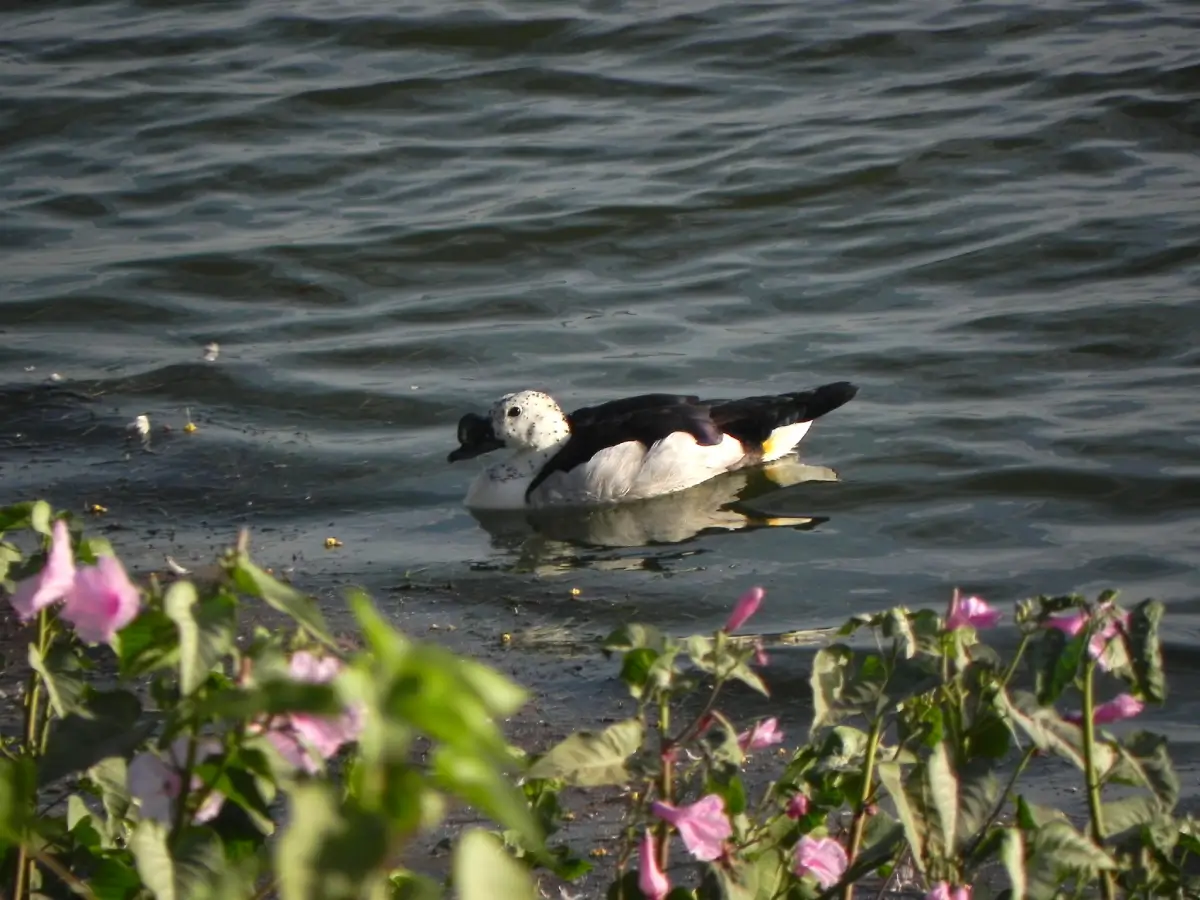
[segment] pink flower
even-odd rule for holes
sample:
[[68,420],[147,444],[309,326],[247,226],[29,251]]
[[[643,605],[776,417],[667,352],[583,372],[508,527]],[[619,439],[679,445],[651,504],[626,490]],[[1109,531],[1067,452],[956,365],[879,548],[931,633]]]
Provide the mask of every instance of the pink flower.
[[307,651],[296,651],[289,660],[289,672],[294,680],[306,683],[326,683],[333,680],[340,672],[342,667],[340,660],[332,656],[319,657]]
[[640,844],[640,853],[638,887],[648,900],[662,900],[670,890],[670,881],[660,867],[657,859],[655,843],[651,832],[647,829],[643,834]]
[[786,807],[785,812],[788,817],[794,819],[799,819],[808,814],[810,806],[810,801],[806,794],[798,792],[791,798]]
[[73,624],[80,639],[89,643],[110,642],[115,633],[136,618],[140,608],[139,590],[130,582],[120,561],[113,557],[101,556],[95,566],[83,566],[76,571],[72,588],[66,596],[61,616]]
[[755,663],[761,667],[766,667],[769,663],[769,657],[766,651],[763,643],[761,639],[755,641],[754,647],[755,649]]
[[[1127,629],[1129,617],[1127,612],[1119,617],[1107,616],[1101,626],[1095,630],[1088,642],[1088,651],[1090,658],[1097,661],[1101,669],[1105,670],[1109,668],[1104,658],[1104,652],[1112,638],[1119,634],[1123,626]],[[1076,637],[1090,621],[1091,617],[1085,610],[1077,609],[1072,613],[1050,616],[1043,622],[1046,627],[1058,629],[1069,637]],[[1107,611],[1111,604],[1103,604],[1098,611],[1102,615]]]
[[[322,760],[330,758],[345,744],[356,740],[362,729],[361,708],[356,705],[349,708],[339,716],[324,716],[307,713],[289,713],[274,720],[266,731],[267,738],[291,765],[313,774],[320,770]],[[289,672],[295,680],[308,683],[325,683],[334,679],[341,671],[341,661],[332,656],[318,657],[306,651],[296,651],[289,662]]]
[[[167,752],[167,759],[154,752],[143,752],[132,758],[127,771],[127,781],[131,796],[137,800],[142,817],[170,824],[174,823],[175,805],[180,796],[182,787],[182,772],[185,767],[189,740],[186,735],[173,741]],[[219,792],[211,791],[194,815],[194,822],[202,823],[212,820],[219,813],[225,798]],[[198,740],[193,761],[195,765],[210,756],[220,754],[221,746],[216,740]],[[194,791],[203,788],[203,781],[197,776],[192,776],[190,790]]]
[[773,717],[757,723],[749,730],[738,735],[738,742],[743,752],[761,749],[783,742],[783,734],[778,728],[777,718]]
[[946,881],[936,883],[925,896],[925,900],[971,900],[972,888],[966,885],[962,885],[952,888]]
[[54,522],[51,547],[46,562],[41,571],[18,584],[10,598],[11,603],[21,620],[27,620],[41,610],[60,600],[70,592],[75,578],[75,568],[69,533],[66,521],[61,519]]
[[727,632],[731,632],[737,629],[753,616],[760,606],[765,595],[763,588],[757,586],[750,589],[739,598],[723,629]]
[[[1136,716],[1144,710],[1144,703],[1128,693],[1123,693],[1110,701],[1096,705],[1093,712],[1093,723],[1098,725],[1111,723]],[[1082,720],[1082,713],[1071,713],[1063,716],[1068,721],[1078,723]]]
[[954,590],[945,623],[946,630],[951,631],[967,626],[980,629],[994,627],[1002,616],[1001,612],[992,608],[986,601],[976,596],[961,597],[959,590]]
[[661,802],[654,802],[650,808],[655,815],[675,826],[689,852],[698,860],[711,861],[721,856],[724,851],[724,841],[732,835],[732,827],[724,809],[724,800],[718,795],[711,793],[692,805],[677,807]]
[[848,866],[848,860],[845,851],[837,841],[828,837],[816,840],[805,834],[796,845],[794,871],[799,878],[809,873],[814,876],[822,888],[826,889],[838,882]]
[[1090,619],[1088,613],[1080,608],[1071,613],[1050,616],[1043,622],[1046,627],[1058,629],[1069,637],[1076,637]]

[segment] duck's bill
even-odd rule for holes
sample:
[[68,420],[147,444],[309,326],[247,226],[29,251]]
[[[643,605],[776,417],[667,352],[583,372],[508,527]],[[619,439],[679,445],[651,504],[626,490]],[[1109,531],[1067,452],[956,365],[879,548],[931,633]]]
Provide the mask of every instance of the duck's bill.
[[448,455],[448,462],[454,462],[472,458],[501,448],[505,445],[495,435],[490,419],[473,413],[468,413],[460,419],[457,434],[460,446]]

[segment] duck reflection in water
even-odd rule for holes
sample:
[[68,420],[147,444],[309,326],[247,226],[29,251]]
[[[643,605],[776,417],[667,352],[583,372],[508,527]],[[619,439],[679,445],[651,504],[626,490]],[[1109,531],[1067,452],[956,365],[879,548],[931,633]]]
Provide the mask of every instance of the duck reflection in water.
[[474,509],[468,510],[491,536],[493,547],[516,554],[515,569],[543,573],[581,568],[621,569],[658,568],[666,561],[692,555],[696,550],[680,549],[653,555],[624,555],[604,551],[689,544],[704,535],[723,532],[742,532],[775,527],[808,530],[827,520],[823,517],[760,512],[754,509],[753,501],[774,493],[772,506],[779,508],[783,490],[805,482],[834,482],[839,476],[830,468],[805,464],[791,456],[760,467],[735,471],[680,492],[641,501],[594,507],[507,511]]

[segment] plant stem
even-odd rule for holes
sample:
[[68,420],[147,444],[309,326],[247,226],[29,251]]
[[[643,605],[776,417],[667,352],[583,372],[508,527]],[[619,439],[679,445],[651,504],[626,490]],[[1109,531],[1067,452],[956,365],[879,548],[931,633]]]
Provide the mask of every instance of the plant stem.
[[[670,804],[673,800],[673,762],[671,758],[677,745],[669,739],[670,715],[669,695],[663,691],[659,697],[659,728],[660,734],[661,772],[658,789],[661,800]],[[658,830],[658,854],[660,867],[664,872],[669,866],[669,825],[664,820]]]
[[1031,744],[1014,770],[1004,790],[1000,792],[997,802],[991,813],[980,828],[976,837],[969,848],[963,855],[964,863],[974,854],[986,836],[987,832],[1003,810],[1010,792],[1037,750],[1036,745]]
[[[42,679],[36,670],[31,667],[24,700],[24,740],[22,750],[24,756],[36,758],[41,752],[41,731],[40,727]],[[13,881],[12,900],[25,900],[28,889],[32,860],[23,842],[18,849]],[[37,623],[37,652],[43,660],[46,650],[48,627],[48,611],[44,608],[38,612]]]
[[[1102,848],[1105,837],[1099,774],[1095,763],[1094,682],[1095,661],[1089,658],[1085,666],[1083,678],[1083,708],[1082,712],[1083,750],[1086,773],[1086,782],[1092,839],[1098,848]],[[1110,871],[1105,870],[1102,874],[1101,888],[1105,900],[1115,900],[1115,885]]]
[[1030,634],[1023,634],[1017,649],[1010,663],[1005,672],[1000,684],[1001,689],[1005,689],[1021,660],[1028,644],[1031,638]]
[[31,854],[35,860],[53,874],[76,895],[91,900],[97,900],[97,896],[88,885],[73,874],[56,859],[50,855],[35,851]]
[[179,836],[188,817],[188,800],[197,747],[196,736],[194,730],[189,733],[185,764],[180,776],[181,777],[179,794],[176,799],[175,816],[169,843],[172,847]]
[[[853,865],[858,854],[865,828],[865,810],[872,795],[875,763],[882,729],[882,717],[877,717],[872,722],[868,738],[864,768],[864,778],[860,800],[856,808],[852,825],[847,856],[849,861],[849,865]],[[854,886],[852,882],[843,888],[842,900],[853,900]]]

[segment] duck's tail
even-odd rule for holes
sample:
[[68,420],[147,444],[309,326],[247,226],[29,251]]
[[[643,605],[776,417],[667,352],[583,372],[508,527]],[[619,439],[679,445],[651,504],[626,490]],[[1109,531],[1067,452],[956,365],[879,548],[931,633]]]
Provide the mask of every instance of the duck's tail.
[[775,459],[789,452],[806,433],[812,421],[842,406],[854,398],[858,391],[857,385],[847,382],[836,382],[805,391],[720,402],[713,405],[710,413],[713,421],[721,431],[737,438],[748,451],[757,450],[763,460]]

